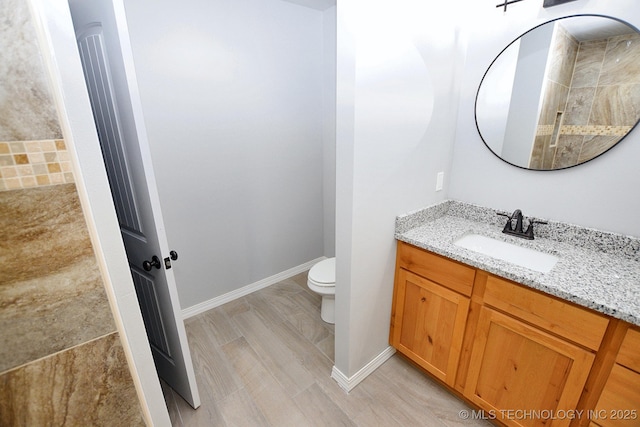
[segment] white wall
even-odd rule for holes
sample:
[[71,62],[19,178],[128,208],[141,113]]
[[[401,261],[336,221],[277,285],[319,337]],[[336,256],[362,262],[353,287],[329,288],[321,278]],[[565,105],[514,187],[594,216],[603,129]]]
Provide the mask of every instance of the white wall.
[[336,347],[335,368],[348,379],[387,348],[395,256],[394,223],[396,215],[442,200],[447,192],[435,192],[436,173],[445,171],[445,188],[448,181],[456,119],[457,76],[455,71],[460,51],[454,27],[456,5],[441,5],[438,10],[421,0],[353,0],[340,2],[337,8],[337,156],[336,253],[337,261],[336,294]]
[[336,198],[336,79],[336,6],[332,6],[323,12],[323,144],[323,186],[324,226],[323,232],[324,238],[324,254],[328,257],[335,256],[335,220]]
[[536,1],[518,3],[510,6],[506,15],[487,2],[469,1],[468,9],[476,18],[475,25],[467,27],[469,43],[463,81],[455,147],[452,178],[449,194],[451,198],[510,211],[520,207],[525,215],[548,218],[640,237],[640,223],[637,219],[640,205],[637,189],[640,182],[640,169],[637,162],[640,157],[640,130],[636,129],[619,144],[599,158],[574,168],[549,172],[527,171],[508,165],[489,152],[480,139],[474,124],[474,97],[483,74],[495,56],[507,44],[527,30],[541,23],[563,16],[584,13],[607,15],[627,21],[636,28],[640,27],[640,17],[637,0],[624,0],[613,2],[605,0],[583,0],[545,9]]
[[138,80],[169,244],[180,254],[174,266],[182,308],[190,307],[315,259],[324,255],[323,170],[323,15],[321,11],[278,0],[187,0],[180,2],[165,0],[126,0],[125,4]]

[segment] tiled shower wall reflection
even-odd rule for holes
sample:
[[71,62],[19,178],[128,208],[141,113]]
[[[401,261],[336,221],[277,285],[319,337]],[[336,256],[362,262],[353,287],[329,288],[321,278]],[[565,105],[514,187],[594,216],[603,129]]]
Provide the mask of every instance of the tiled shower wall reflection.
[[[569,79],[549,80],[542,110],[530,168],[563,168],[579,164],[608,150],[630,131],[637,121],[639,105],[630,105],[634,99],[640,99],[640,34],[634,33],[597,40],[579,42],[560,29],[562,35],[554,53],[564,64],[564,68],[570,71]],[[557,139],[553,131],[558,126]]]
[[549,56],[550,68],[545,83],[543,104],[541,110],[533,149],[529,167],[535,169],[549,169],[553,168],[556,149],[554,138],[558,138],[555,129],[562,122],[557,112],[563,112],[566,108],[568,95],[570,90],[575,62],[580,45],[561,25],[557,25]]
[[26,0],[3,0],[0,9],[0,51],[4,54],[0,66],[0,190],[0,426],[63,425],[144,425],[140,407],[89,237],[74,180],[67,148],[62,136]]
[[[581,42],[573,75],[571,88],[567,102],[566,116],[563,122],[554,161],[554,167],[567,167],[587,160],[607,150],[632,129],[638,119],[637,115],[638,105],[628,105],[629,100],[636,99],[640,96],[640,82],[637,77],[640,70],[640,34],[633,33],[628,35],[612,37],[606,40]],[[592,106],[587,113],[580,108],[571,108],[580,105]]]

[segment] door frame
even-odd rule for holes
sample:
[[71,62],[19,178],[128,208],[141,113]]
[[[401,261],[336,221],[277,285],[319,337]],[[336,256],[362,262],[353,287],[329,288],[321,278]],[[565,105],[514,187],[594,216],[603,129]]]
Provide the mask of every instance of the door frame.
[[[70,154],[77,189],[99,268],[139,399],[143,415],[147,424],[157,426],[171,426],[171,423],[149,345],[119,228],[88,96],[76,42],[75,33],[67,0],[27,0],[33,17],[45,67],[50,77],[52,93],[57,108],[64,139]],[[112,0],[117,20],[121,23],[126,23],[122,0]]]

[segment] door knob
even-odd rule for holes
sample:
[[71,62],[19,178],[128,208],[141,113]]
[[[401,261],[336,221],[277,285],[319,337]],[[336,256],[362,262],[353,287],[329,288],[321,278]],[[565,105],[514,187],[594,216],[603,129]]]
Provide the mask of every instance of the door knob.
[[171,249],[170,254],[171,260],[176,260],[178,259],[178,255],[176,251],[172,250]]
[[153,267],[155,267],[159,270],[161,266],[161,262],[159,258],[155,255],[154,255],[151,260],[152,261],[145,260],[142,265],[145,271],[151,271]]

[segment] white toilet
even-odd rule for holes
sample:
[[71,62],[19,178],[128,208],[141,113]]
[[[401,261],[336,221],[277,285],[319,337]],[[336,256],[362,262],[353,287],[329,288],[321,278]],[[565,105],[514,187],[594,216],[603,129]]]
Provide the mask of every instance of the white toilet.
[[308,285],[309,289],[322,296],[321,309],[321,317],[323,321],[331,324],[335,324],[335,256],[319,262],[312,267],[308,274]]

